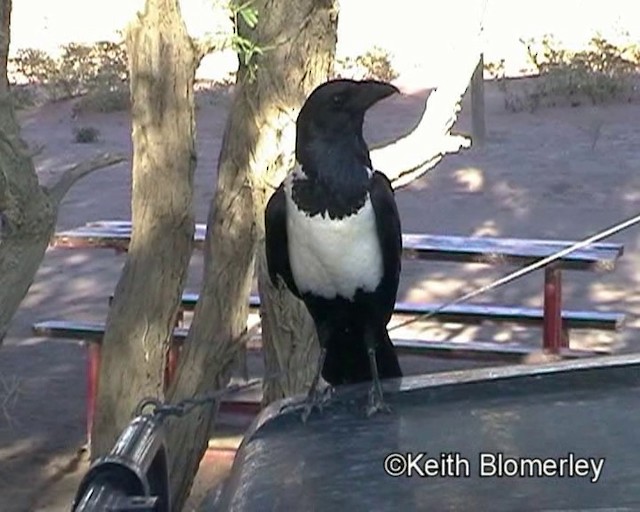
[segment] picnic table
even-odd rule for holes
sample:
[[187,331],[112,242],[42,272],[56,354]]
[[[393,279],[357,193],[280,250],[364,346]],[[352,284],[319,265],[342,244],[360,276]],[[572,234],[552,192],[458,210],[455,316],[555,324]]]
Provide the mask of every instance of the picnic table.
[[[477,324],[486,321],[515,323],[543,327],[543,348],[567,358],[580,358],[594,355],[594,351],[572,350],[569,345],[569,330],[576,329],[618,330],[625,316],[616,312],[566,310],[562,308],[561,274],[565,270],[605,272],[612,271],[623,252],[621,244],[599,243],[576,251],[567,255],[545,268],[543,289],[544,305],[543,309],[481,304],[462,304],[446,307],[430,320],[468,324]],[[537,240],[433,235],[427,234],[403,234],[404,257],[418,260],[520,266],[531,264],[571,245],[571,241]],[[518,362],[531,352],[531,348],[518,343],[429,341],[391,339],[399,353],[445,357],[508,360]],[[106,325],[102,323],[92,323],[63,320],[48,320],[35,323],[33,329],[38,336],[80,339],[86,342],[88,350],[87,393],[87,433],[90,433],[93,420],[100,362],[100,348]],[[112,249],[118,253],[126,252],[131,238],[131,223],[127,221],[96,221],[77,228],[55,233],[50,244],[54,247],[80,249],[95,248]],[[187,337],[188,330],[179,325],[174,331],[167,359],[165,386],[171,382],[175,373],[182,345]],[[397,302],[394,313],[413,316],[427,314],[440,309],[441,304],[421,304]],[[222,408],[232,412],[254,414],[259,411],[260,404],[259,400],[223,402]],[[198,299],[197,293],[183,293],[181,305],[182,311],[194,309]],[[207,225],[197,224],[195,230],[195,248],[201,250],[204,246]],[[251,295],[248,306],[254,310],[260,308],[260,297]]]
[[[423,234],[403,234],[403,254],[404,258],[431,261],[470,263],[482,263],[494,266],[499,265],[526,266],[570,246],[575,242],[551,240],[456,236]],[[545,267],[543,289],[543,348],[553,351],[569,347],[568,329],[562,327],[570,318],[563,318],[562,299],[562,270],[606,272],[613,271],[623,252],[623,245],[611,243],[598,243],[575,251]],[[55,233],[51,243],[52,247],[81,248],[109,248],[119,252],[126,252],[131,238],[131,221],[95,221],[71,230]],[[458,313],[465,314],[466,319],[491,319],[504,316],[505,308],[499,305],[497,310],[490,307],[468,306],[457,306]],[[598,323],[604,328],[620,328],[622,315],[613,316],[598,312],[575,312],[593,320],[590,327],[597,327]],[[514,320],[520,318],[525,324],[531,316],[530,308],[509,308],[508,316]],[[194,239],[196,249],[203,249],[206,232],[206,224],[196,224]]]

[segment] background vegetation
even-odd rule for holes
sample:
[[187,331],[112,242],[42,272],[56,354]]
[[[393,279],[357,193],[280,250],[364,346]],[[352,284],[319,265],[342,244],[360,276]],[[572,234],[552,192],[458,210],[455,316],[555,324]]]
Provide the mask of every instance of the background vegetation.
[[525,47],[530,62],[533,66],[538,79],[533,82],[525,82],[517,85],[505,75],[504,60],[485,64],[485,69],[489,75],[496,79],[504,95],[505,109],[512,111],[534,111],[538,108],[563,105],[577,106],[589,104],[594,105],[617,101],[631,102],[637,100],[638,96],[637,74],[640,69],[640,47],[637,43],[615,44],[596,33],[590,40],[586,48],[578,51],[571,51],[565,48],[550,34],[539,39],[520,40]]

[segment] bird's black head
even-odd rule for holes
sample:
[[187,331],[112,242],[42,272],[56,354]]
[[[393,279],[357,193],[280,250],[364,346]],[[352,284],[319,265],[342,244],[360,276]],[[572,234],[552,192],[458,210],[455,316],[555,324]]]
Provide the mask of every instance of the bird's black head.
[[357,81],[345,79],[339,79],[326,82],[315,89],[307,99],[300,112],[297,120],[296,143],[296,157],[307,173],[312,172],[324,161],[337,159],[331,167],[349,165],[341,159],[357,154],[357,161],[370,167],[369,153],[362,132],[365,113],[375,103],[399,91],[396,87],[388,83],[373,80]]

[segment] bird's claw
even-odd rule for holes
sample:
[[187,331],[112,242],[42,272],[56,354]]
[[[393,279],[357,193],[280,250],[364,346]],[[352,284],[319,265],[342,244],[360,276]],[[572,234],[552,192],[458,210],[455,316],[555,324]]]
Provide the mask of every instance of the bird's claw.
[[322,404],[320,403],[311,402],[307,401],[302,412],[301,416],[301,420],[303,424],[307,424],[306,423],[314,408],[316,408],[320,414],[322,411]]
[[368,404],[366,412],[367,417],[371,417],[377,413],[384,413],[388,414],[392,412],[390,406],[384,402],[373,403],[375,404],[370,403]]
[[328,402],[332,400],[334,393],[335,390],[333,386],[329,385],[322,390],[320,394],[321,396],[321,401],[323,404]]
[[381,389],[375,385],[369,390],[368,403],[366,410],[367,417],[370,417],[379,412],[384,413],[391,413],[391,409],[389,405],[384,401]]
[[303,403],[291,404],[284,405],[279,412],[281,413],[285,412],[286,413],[296,411],[302,409],[301,418],[302,422],[306,423],[313,410],[315,409],[322,414],[324,406],[330,402],[333,396],[333,387],[328,386],[322,390],[323,391],[310,393],[309,394]]
[[331,386],[327,386],[320,392],[316,391],[308,396],[301,416],[302,423],[306,423],[314,408],[317,409],[319,413],[322,413],[325,405],[332,400],[333,393],[333,389]]

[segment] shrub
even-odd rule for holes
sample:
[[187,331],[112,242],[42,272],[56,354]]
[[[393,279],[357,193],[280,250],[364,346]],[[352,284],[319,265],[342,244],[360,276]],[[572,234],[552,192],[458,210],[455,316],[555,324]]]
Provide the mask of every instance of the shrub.
[[33,87],[29,87],[28,85],[12,85],[10,88],[10,94],[14,107],[18,110],[32,107],[38,104],[37,98],[37,94]]
[[611,100],[628,99],[632,90],[632,78],[638,67],[638,62],[629,58],[628,48],[615,45],[597,34],[590,40],[587,49],[573,53],[563,49],[551,36],[545,36],[539,45],[542,49],[534,50],[535,41],[524,42],[529,58],[541,77],[536,92],[541,103],[554,105],[560,99],[568,100],[571,105],[576,106],[589,100],[593,104],[603,103]]
[[98,141],[100,132],[97,128],[90,126],[86,126],[82,127],[74,128],[74,139],[76,143],[93,143]]
[[579,106],[589,102],[594,105],[615,100],[632,101],[634,92],[633,79],[639,68],[640,58],[640,49],[635,45],[616,45],[599,35],[592,37],[585,49],[575,52],[563,48],[552,36],[546,35],[539,41],[532,39],[520,42],[525,46],[529,60],[537,72],[538,77],[533,86],[524,86],[521,91],[515,91],[509,86],[504,73],[504,62],[485,64],[485,69],[496,78],[498,85],[505,96],[505,108],[513,111],[526,110],[534,110],[541,106],[555,106],[559,104]]
[[44,86],[49,98],[54,101],[86,95],[86,99],[80,102],[80,107],[101,112],[125,109],[128,105],[128,69],[125,45],[121,42],[117,43],[105,41],[89,45],[73,43],[63,46],[60,57],[56,60],[41,50],[31,49],[20,49],[12,61],[12,65],[28,84]]
[[130,108],[130,93],[126,83],[118,87],[108,88],[101,86],[89,91],[89,92],[80,98],[74,107],[74,114],[79,114],[88,112],[111,113],[126,110]]
[[390,82],[399,76],[392,63],[388,52],[381,48],[375,47],[365,53],[354,58],[348,57],[336,60],[336,76],[345,78],[362,79],[375,79]]

